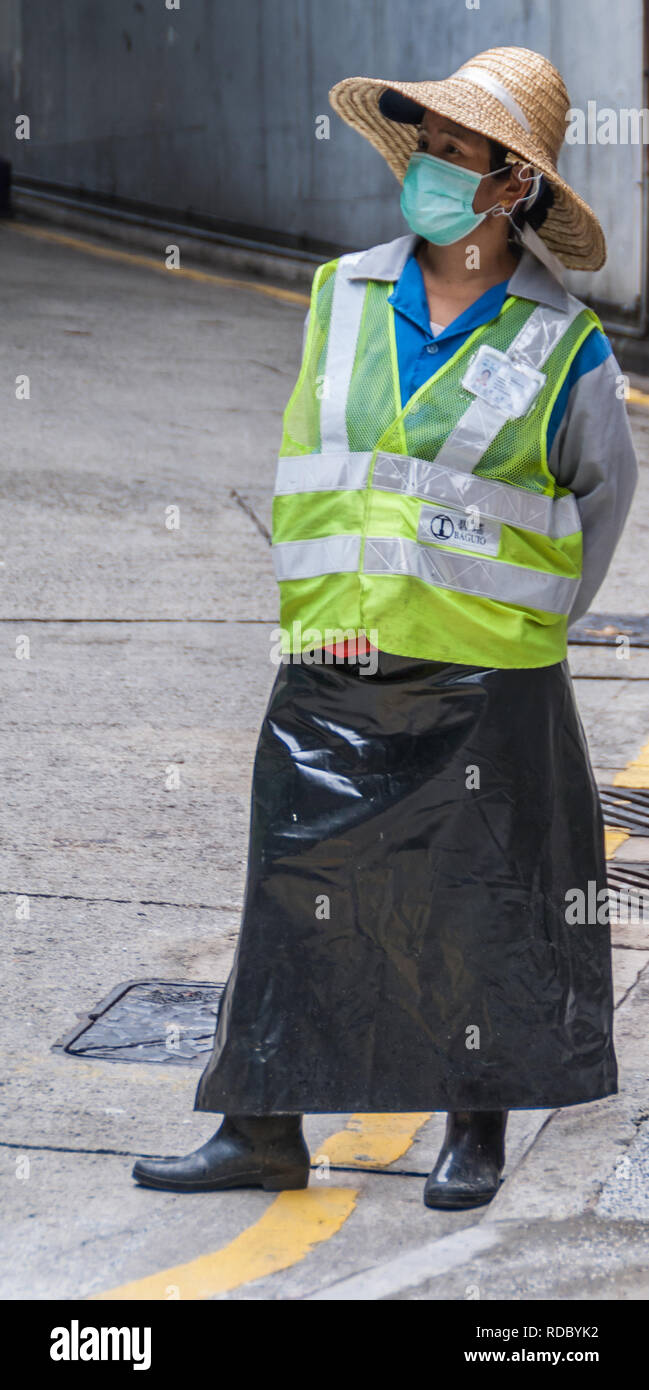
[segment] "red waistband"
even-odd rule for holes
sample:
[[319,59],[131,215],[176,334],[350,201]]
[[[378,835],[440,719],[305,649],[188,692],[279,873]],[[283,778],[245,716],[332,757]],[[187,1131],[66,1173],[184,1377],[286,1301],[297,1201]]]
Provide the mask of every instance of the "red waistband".
[[342,642],[336,643],[329,645],[325,644],[322,649],[326,651],[331,651],[337,656],[341,656],[348,657],[366,653],[372,650],[380,650],[370,643],[364,635],[360,636],[356,639],[347,639]]

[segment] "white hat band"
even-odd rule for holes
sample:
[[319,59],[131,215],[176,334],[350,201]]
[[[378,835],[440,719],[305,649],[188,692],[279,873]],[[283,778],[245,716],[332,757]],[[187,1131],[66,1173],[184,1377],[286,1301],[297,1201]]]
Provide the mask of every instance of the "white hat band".
[[531,132],[531,127],[529,121],[511,93],[490,73],[481,67],[468,65],[452,74],[453,78],[464,78],[481,87],[497,98],[527,133]]

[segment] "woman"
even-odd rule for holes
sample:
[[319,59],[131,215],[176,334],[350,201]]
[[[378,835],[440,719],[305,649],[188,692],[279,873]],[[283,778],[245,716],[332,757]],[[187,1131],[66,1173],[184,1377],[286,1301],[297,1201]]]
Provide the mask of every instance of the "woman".
[[566,904],[606,883],[601,811],[567,666],[566,624],[585,613],[606,572],[630,504],[638,473],[615,361],[596,315],[563,288],[561,265],[593,271],[605,261],[604,239],[597,218],[555,171],[569,102],[561,77],[545,58],[521,48],[481,53],[445,81],[412,83],[348,77],[329,93],[333,108],[380,151],[402,184],[401,206],[411,234],[325,264],[314,276],[300,375],[285,412],[272,525],[285,651],[261,732],[255,762],[246,902],[236,955],[220,1008],[214,1051],[198,1085],[195,1109],[224,1113],[223,1125],[207,1143],[186,1158],[136,1162],[133,1176],[150,1186],[192,1191],[255,1184],[270,1190],[307,1185],[310,1159],[301,1132],[302,1113],[446,1110],[446,1139],[423,1192],[429,1207],[467,1208],[490,1201],[501,1181],[507,1111],[571,1105],[616,1093],[609,928],[598,921],[573,926]]

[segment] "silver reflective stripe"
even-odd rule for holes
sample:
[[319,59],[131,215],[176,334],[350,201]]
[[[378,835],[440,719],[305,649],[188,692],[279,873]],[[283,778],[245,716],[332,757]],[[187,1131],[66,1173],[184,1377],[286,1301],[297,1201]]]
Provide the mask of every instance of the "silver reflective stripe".
[[521,359],[536,370],[541,369],[567,330],[584,307],[574,296],[568,295],[568,309],[563,313],[544,305],[539,305],[528,318],[507,351],[507,355],[517,359]]
[[[469,472],[474,469],[509,417],[476,397],[469,406],[454,429],[450,433],[436,457],[436,461]],[[540,369],[583,307],[574,296],[568,296],[569,308],[564,314],[541,304],[534,310],[505,353],[509,358],[522,360],[536,370]]]
[[365,545],[363,573],[378,575],[405,575],[416,578],[434,587],[446,588],[494,600],[560,614],[568,614],[574,601],[580,581],[518,566],[485,557],[455,553],[407,539],[391,538],[367,538]]
[[581,524],[575,497],[571,495],[556,499],[505,483],[478,477],[439,463],[439,457],[433,462],[407,456],[378,452],[371,483],[375,489],[404,493],[424,499],[468,509],[475,509],[479,516],[556,538],[580,532]]
[[275,495],[283,495],[324,491],[348,490],[352,491],[364,489],[367,483],[372,454],[368,452],[333,452],[331,453],[280,457],[278,461],[275,489]]
[[327,574],[357,571],[359,566],[361,539],[360,535],[338,535],[318,539],[284,542],[273,545],[272,552],[277,582],[304,579]]
[[[554,539],[578,533],[582,527],[576,501],[573,495],[554,498],[509,484],[468,474],[440,463],[402,455],[378,452],[371,484],[377,491],[390,491],[469,510],[481,517],[542,534]],[[352,491],[363,490],[367,485],[372,454],[368,452],[335,453],[283,457],[278,460],[275,495],[284,495],[339,490]]]
[[353,267],[364,251],[341,256],[335,274],[325,369],[324,389],[320,403],[320,432],[322,451],[347,450],[346,408],[366,287],[365,280],[349,281],[346,272],[347,268]]

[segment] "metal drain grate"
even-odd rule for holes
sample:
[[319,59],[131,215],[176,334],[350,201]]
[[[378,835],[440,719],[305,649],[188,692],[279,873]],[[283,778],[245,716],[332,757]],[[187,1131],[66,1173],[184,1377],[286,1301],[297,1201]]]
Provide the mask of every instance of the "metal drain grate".
[[616,889],[626,889],[640,891],[645,890],[649,891],[649,863],[636,863],[628,861],[608,861],[607,868],[607,877],[610,886]]
[[649,647],[649,615],[627,615],[588,613],[568,629],[568,640],[569,644],[590,645],[619,645],[617,638],[627,636],[631,646]]
[[207,1054],[212,1048],[219,1002],[225,986],[221,983],[184,983],[151,980],[125,982],[117,987],[80,1019],[76,1028],[53,1045],[52,1050],[65,1052],[74,1056],[112,1061],[204,1066]]
[[617,786],[599,786],[599,793],[604,819],[607,825],[627,829],[631,835],[649,836],[649,789],[636,789]]
[[610,919],[612,925],[629,923],[649,926],[649,862],[607,861],[607,877],[609,889]]

